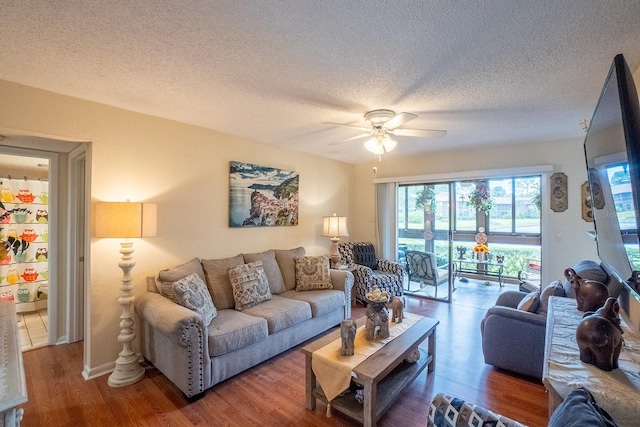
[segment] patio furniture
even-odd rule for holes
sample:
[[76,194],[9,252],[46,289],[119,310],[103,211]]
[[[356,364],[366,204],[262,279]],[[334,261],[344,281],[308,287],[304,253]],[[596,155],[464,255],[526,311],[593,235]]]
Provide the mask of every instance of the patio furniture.
[[437,259],[434,253],[417,251],[405,251],[405,262],[408,278],[407,286],[406,290],[411,292],[411,284],[413,280],[419,283],[419,290],[427,286],[433,286],[435,289],[435,296],[437,299],[438,285],[448,282],[448,270],[437,266]]

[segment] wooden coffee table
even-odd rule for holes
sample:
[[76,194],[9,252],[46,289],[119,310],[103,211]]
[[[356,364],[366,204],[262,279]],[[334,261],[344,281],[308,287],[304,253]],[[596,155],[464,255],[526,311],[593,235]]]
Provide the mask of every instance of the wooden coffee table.
[[[352,380],[364,387],[364,404],[357,403],[354,393],[349,393],[331,400],[331,408],[336,410],[360,422],[365,426],[375,426],[377,421],[399,397],[400,393],[427,367],[429,373],[435,369],[436,344],[435,344],[437,320],[424,317],[399,336],[392,340],[353,369],[356,376]],[[337,330],[301,348],[306,360],[306,408],[312,410],[316,408],[316,398],[328,403],[321,388],[317,383],[312,367],[312,353],[340,337],[340,331]],[[420,348],[421,358],[415,363],[402,362],[428,337],[428,351]],[[358,327],[364,326],[366,317],[357,320]]]

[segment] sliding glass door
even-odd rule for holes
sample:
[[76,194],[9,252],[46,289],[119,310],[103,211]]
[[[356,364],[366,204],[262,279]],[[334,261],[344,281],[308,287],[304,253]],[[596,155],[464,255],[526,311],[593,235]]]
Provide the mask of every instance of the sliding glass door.
[[[405,293],[451,302],[457,284],[477,280],[487,285],[519,285],[521,280],[539,279],[541,270],[541,222],[540,195],[541,177],[537,175],[434,183],[402,184],[398,187],[398,256],[406,268]],[[531,278],[532,267],[536,277]]]
[[435,183],[433,184],[422,184],[400,185],[398,193],[398,228],[399,256],[400,260],[406,267],[407,278],[405,282],[405,293],[451,302],[453,267],[451,263],[451,192],[449,183]]

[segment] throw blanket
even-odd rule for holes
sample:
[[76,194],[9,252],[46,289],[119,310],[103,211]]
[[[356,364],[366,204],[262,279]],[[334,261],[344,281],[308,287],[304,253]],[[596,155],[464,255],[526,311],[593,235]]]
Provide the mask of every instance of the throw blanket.
[[419,321],[423,317],[405,312],[403,323],[390,322],[390,337],[385,339],[365,340],[365,326],[361,327],[357,330],[354,343],[354,356],[340,356],[341,342],[340,338],[313,352],[312,357],[312,369],[326,397],[329,402],[349,388],[353,369],[371,355]]

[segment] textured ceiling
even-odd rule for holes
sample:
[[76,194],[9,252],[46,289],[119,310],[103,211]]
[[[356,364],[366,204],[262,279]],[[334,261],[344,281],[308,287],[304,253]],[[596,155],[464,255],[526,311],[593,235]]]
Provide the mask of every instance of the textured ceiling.
[[510,144],[584,136],[580,121],[591,116],[614,55],[623,52],[633,72],[640,66],[640,1],[599,0],[565,1],[411,1],[315,0],[253,1],[135,0],[124,2],[73,0],[59,2],[0,0],[0,79],[209,128],[357,164],[373,160],[360,140],[337,145],[328,144],[356,135],[358,131],[321,124],[327,122],[362,124],[362,115],[369,110],[383,108],[419,114],[410,127],[449,130],[444,139],[399,138],[398,148],[387,156],[407,155],[422,151],[469,147],[480,144]]

